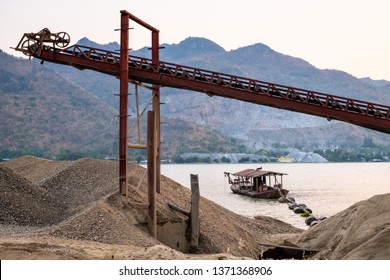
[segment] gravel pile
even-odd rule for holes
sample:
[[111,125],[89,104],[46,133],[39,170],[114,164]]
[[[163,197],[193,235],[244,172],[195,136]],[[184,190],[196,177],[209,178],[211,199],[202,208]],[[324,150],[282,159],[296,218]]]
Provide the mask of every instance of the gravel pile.
[[0,224],[10,225],[31,226],[40,226],[53,224],[59,221],[59,217],[62,210],[60,206],[55,201],[54,197],[50,195],[47,191],[35,185],[26,179],[17,174],[11,169],[4,165],[0,165]]
[[36,184],[41,184],[45,181],[56,175],[63,170],[74,164],[74,161],[61,161],[49,160],[35,157],[31,156],[23,156],[16,160],[12,160],[2,163],[23,177]]
[[[103,243],[147,247],[162,244],[148,235],[146,224],[146,209],[134,207],[132,203],[147,203],[147,189],[146,178],[140,183],[146,169],[134,163],[128,163],[129,177],[129,188],[127,197],[118,194],[118,162],[92,159],[82,159],[75,161],[56,162],[32,157],[22,157],[0,165],[1,169],[0,181],[1,197],[0,202],[1,216],[0,224],[31,227],[42,226],[38,232],[34,227],[34,234],[54,236],[60,238],[84,241],[95,241]],[[296,233],[302,231],[278,220],[265,217],[250,219],[236,214],[202,197],[200,203],[200,226],[199,253],[230,253],[237,256],[257,257],[258,253],[258,242],[264,242],[269,235],[279,233]],[[181,214],[170,209],[166,204],[170,202],[184,209],[190,210],[190,190],[163,176],[161,180],[161,193],[156,196],[157,221],[161,224],[171,221],[188,219]]]
[[72,164],[67,168],[61,171],[54,176],[44,180],[44,183],[39,186],[55,197],[56,201],[66,211],[63,214],[63,219],[77,213],[92,203],[96,202],[117,189],[118,181],[117,177],[118,175],[117,166],[116,162],[92,159],[80,159]]

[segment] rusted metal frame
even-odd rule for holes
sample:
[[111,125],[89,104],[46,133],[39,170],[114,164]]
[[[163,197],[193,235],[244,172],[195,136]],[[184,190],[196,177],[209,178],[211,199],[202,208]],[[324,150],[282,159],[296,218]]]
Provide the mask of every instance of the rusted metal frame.
[[191,72],[190,72],[186,69],[182,69],[182,75],[181,75],[183,78],[192,79],[193,76],[189,73],[193,73]]
[[381,118],[386,118],[387,109],[386,107],[382,107],[381,109],[381,106],[375,105],[371,103],[368,103],[367,106],[367,114],[370,115]]
[[[155,178],[155,191],[160,194],[161,172],[161,152],[160,148],[161,144],[161,131],[160,124],[161,126],[160,113],[160,103],[161,105],[160,96],[160,86],[155,84],[152,85],[153,93],[153,110],[155,113],[155,135],[154,139],[155,151],[154,149],[156,163],[154,168]],[[159,49],[160,51],[159,40],[159,31],[150,26],[147,26],[151,30],[152,52],[152,65],[151,69],[153,69],[153,65],[156,65],[155,71],[158,73],[159,72],[160,58]]]
[[125,10],[121,10],[120,13],[128,16],[128,18],[153,32],[158,32],[160,31],[149,24],[132,14]]
[[237,77],[237,86],[240,88],[249,90],[248,89],[248,88],[250,80],[246,79],[241,79]]
[[287,87],[278,87],[278,88],[281,98],[285,99],[290,100],[289,95],[289,89],[291,88]]
[[[118,74],[117,67],[112,67],[113,65],[106,63],[103,68],[101,62],[97,62],[92,60],[80,58],[71,57],[68,55],[61,54],[60,52],[53,51],[43,50],[41,56],[35,56],[41,59],[55,62],[63,64],[76,65],[82,68],[86,68],[109,74],[114,75]],[[352,103],[347,101],[345,107],[344,107],[339,104],[345,102],[346,98],[335,96],[330,97],[329,95],[325,95],[327,99],[327,105],[331,99],[333,107],[334,102],[337,102],[336,106],[340,109],[344,109],[348,108],[347,102],[349,106]],[[376,104],[371,104],[374,106],[380,106],[385,113],[388,121],[389,119],[389,113],[390,107],[380,105]],[[355,108],[351,113],[360,114],[364,114]],[[268,84],[267,90],[270,91],[270,84]],[[201,75],[202,73],[198,68],[197,70]],[[336,98],[339,99],[341,100],[336,100]],[[354,104],[353,99],[352,102]]]
[[152,63],[148,62],[151,61],[145,58],[143,58],[140,60],[140,64],[141,68],[149,71],[153,71]]
[[175,69],[175,76],[180,77],[186,78],[185,77],[185,75],[183,70],[181,66],[179,65],[177,65]]
[[[360,108],[363,105],[357,106],[355,102],[363,102],[357,100],[342,98],[344,97],[326,95],[322,94],[322,95],[326,96],[325,104],[328,106],[337,107],[338,109],[349,110],[353,107],[352,113],[357,111],[362,114],[367,114],[367,108],[368,104],[372,107],[369,108],[376,108],[381,105],[371,103],[364,103],[365,110]],[[92,50],[93,48],[76,45],[63,50],[47,47],[51,50],[42,50],[45,54],[35,55],[35,57],[43,59],[55,61],[57,59],[53,59],[55,53],[68,52],[71,48],[73,55],[78,54],[78,55],[82,54],[87,59],[95,59],[85,53],[86,50]],[[116,63],[118,59],[114,52],[109,52],[105,50],[95,49],[106,53],[108,55],[103,55],[95,51],[100,58],[100,62]],[[276,84],[268,84],[267,90],[264,92],[263,87],[258,84],[262,81],[256,81],[257,90],[265,94],[269,94],[271,88],[281,96],[284,96],[276,88]],[[209,80],[201,69],[189,68],[190,69],[204,80]],[[91,67],[91,63],[73,63],[75,62],[68,63],[64,60],[62,60],[61,64],[70,64],[74,65]],[[93,70],[111,74],[117,71],[108,71],[99,67],[92,66]],[[390,108],[384,106],[381,110],[387,119],[388,117]],[[147,59],[143,59],[139,63],[150,64]],[[211,75],[221,77],[221,73],[215,73]],[[46,51],[54,53],[52,55],[48,56]],[[312,92],[315,96],[322,93]],[[154,67],[152,67],[154,72],[158,70]],[[376,115],[378,115],[379,109],[376,109]],[[158,65],[165,65],[162,61]],[[295,88],[290,88],[290,93],[293,89],[295,92]],[[16,50],[24,51],[17,47]],[[134,61],[134,59],[129,58],[129,61]],[[249,80],[251,84],[255,80]],[[170,69],[170,67],[165,67],[165,69]],[[227,79],[222,79],[218,81],[223,81]],[[225,75],[228,77],[233,77],[229,75]],[[85,47],[85,51],[81,49]],[[113,61],[109,61],[111,57]],[[345,104],[344,106],[340,105],[343,103]],[[195,78],[192,75],[191,79]],[[228,83],[224,82],[225,86]],[[213,72],[206,71],[206,72],[213,73]],[[169,65],[175,65],[174,63]],[[337,98],[341,100],[336,100]]]
[[213,83],[224,86],[226,85],[226,83],[223,77],[218,73],[214,72],[212,75],[212,77]]
[[255,85],[254,91],[259,94],[266,94],[267,86],[264,86],[263,82],[258,81],[254,80],[252,81],[256,84]]
[[231,76],[230,83],[230,85],[229,86],[233,88],[238,88],[245,89],[245,87],[242,82],[242,81],[239,80],[238,77],[234,76]]
[[155,171],[156,161],[155,152],[156,154],[155,148],[156,150],[155,143],[155,131],[156,133],[155,124],[155,111],[148,111],[147,118],[147,166],[148,188],[148,205],[149,203],[148,212],[148,226],[149,232],[153,237],[157,238],[157,228],[156,205],[156,175]]
[[26,46],[23,44],[29,40],[32,33],[24,33],[24,34],[15,48],[16,51],[19,51],[28,56],[31,58],[36,52],[34,51],[33,53],[32,51],[29,47],[28,49],[29,43],[28,46]]
[[115,76],[119,76],[120,70],[119,65],[97,61],[76,56],[77,55],[71,55],[66,53],[49,51],[50,50],[43,50],[39,56],[33,56],[39,59],[60,64],[69,65],[77,67],[81,69],[88,69]]
[[93,53],[92,51],[91,55],[94,54],[100,59],[97,59],[103,62],[107,62],[112,63],[108,61],[108,53],[106,52],[103,53],[99,52],[95,49],[93,49]]
[[356,113],[364,115],[368,115],[366,113],[366,110],[362,110],[360,107],[355,104],[354,100],[350,99],[347,99],[346,102],[345,111],[351,112],[352,113]]
[[258,86],[257,86],[255,81],[253,80],[249,80],[249,82],[247,88],[248,91],[257,92]]
[[206,76],[204,72],[203,73],[201,69],[198,69],[194,68],[193,74],[194,72],[194,76],[193,80],[202,81],[207,82],[208,83],[212,81],[211,78],[210,76],[210,78]]
[[362,106],[366,106],[366,114],[372,116],[380,118],[384,117],[385,115],[381,110],[381,108],[377,107],[373,104],[369,103],[365,104]]
[[197,78],[196,77],[195,70],[193,69],[192,68],[190,72],[188,72],[189,78],[193,80]]
[[161,71],[159,70],[160,68],[160,64],[156,64],[152,63],[154,64],[149,64],[149,69],[152,71],[157,72]]
[[327,106],[332,108],[337,106],[339,104],[334,99],[333,97],[328,95],[326,98],[326,102],[325,103]]
[[[79,45],[74,45],[72,49],[72,55],[80,57],[83,57],[87,59],[91,59],[90,56],[90,50],[91,48],[86,47]],[[66,49],[62,51],[65,52],[67,52],[67,49]]]
[[303,102],[304,101],[300,94],[292,88],[288,88],[288,90],[287,95],[288,99],[294,100],[298,100],[299,98],[299,101]]
[[138,69],[142,68],[137,65],[139,65],[139,61],[138,63],[135,58],[131,56],[130,55],[128,60],[129,68],[140,68]]
[[145,58],[142,58],[140,61],[140,67],[143,69],[147,70],[151,70],[152,68],[151,66],[152,64],[148,62],[149,60]]
[[367,109],[367,114],[369,115],[373,115],[377,117],[384,117],[384,114],[379,110],[381,109],[376,108],[374,105],[370,104],[368,104]]
[[267,89],[264,93],[264,94],[269,96],[271,91],[272,90],[274,86],[272,84],[268,84],[267,87]]
[[[342,100],[338,100],[332,96],[328,95],[326,98],[326,104],[329,105],[327,106],[336,110],[338,109],[343,110],[347,110],[345,109],[347,104],[347,103]],[[345,105],[342,105],[343,104]]]
[[[257,104],[283,109],[314,115],[327,118],[329,117],[361,126],[388,133],[390,133],[390,121],[388,120],[377,118],[372,118],[368,119],[367,116],[359,114],[352,114],[348,111],[338,110],[323,106],[319,106],[306,103],[293,101],[286,99],[276,98],[272,95],[251,93],[244,90],[236,89],[228,87],[223,87],[214,84],[202,82],[196,80],[184,79],[168,75],[153,73],[148,73],[137,71],[132,71],[131,74],[133,79],[141,80],[150,83],[157,83],[160,85],[177,88],[184,88],[200,92],[206,91],[216,95],[228,98],[236,99]],[[242,92],[246,92],[248,94],[242,94]]]
[[222,80],[223,85],[226,86],[230,86],[231,76],[231,75],[226,74],[222,73],[218,73],[219,76]]
[[164,73],[172,75],[175,75],[175,73],[173,69],[169,67],[166,66],[164,62],[160,62],[159,73]]
[[15,48],[16,51],[20,51],[23,52],[24,50],[22,47],[22,43],[24,42],[27,37],[27,36],[25,35],[29,33],[24,33],[24,34]]
[[336,105],[333,109],[338,110],[347,110],[348,112],[348,108],[347,106],[348,100],[345,100],[335,99]]
[[283,94],[278,87],[274,84],[272,84],[270,83],[267,89],[267,90],[266,94],[273,97],[279,98],[288,99],[288,97],[283,95]]
[[[148,148],[148,195],[154,197],[153,201],[150,202],[149,209],[149,216],[153,216],[152,229],[150,228],[151,234],[157,238],[156,225],[155,193],[156,192],[160,192],[160,89],[159,85],[154,84],[152,85],[153,95],[153,120],[150,120],[153,127],[149,129],[149,119],[148,122],[148,133],[152,134],[150,140],[148,135],[148,141],[152,141],[153,149]],[[139,64],[140,68],[149,71],[155,71],[159,72],[160,63],[159,62],[159,30],[150,25],[127,11],[121,9],[121,23],[125,17],[127,23],[126,30],[128,32],[129,27],[128,24],[130,19],[151,31],[152,51],[152,63],[150,63],[145,59],[141,59]],[[155,164],[151,162],[149,167],[149,161],[151,158],[156,161]],[[123,47],[121,44],[121,60],[122,56]],[[129,67],[129,61],[127,60],[126,66]],[[121,27],[121,35],[123,31],[123,24]],[[149,131],[153,129],[153,133]],[[153,67],[154,64],[158,67]]]
[[[43,29],[38,33],[32,36],[34,37],[30,39],[37,41],[38,46],[37,50],[34,51],[35,54],[39,55],[42,51],[44,48],[45,37],[48,35],[43,32],[46,29]],[[53,47],[54,49],[55,45],[54,41],[48,40],[49,43],[53,43]],[[48,29],[47,30],[48,32]]]
[[128,59],[129,31],[129,19],[127,15],[121,12],[120,29],[120,92],[119,96],[120,100],[119,109],[119,193],[126,196],[127,190],[127,169],[128,147],[128,80],[129,72]]
[[390,119],[387,115],[390,109],[390,107],[383,106],[374,104],[370,104],[375,107],[374,108],[380,112],[383,118],[385,118]]
[[325,102],[324,101],[319,98],[321,97],[314,95],[316,94],[310,91],[308,91],[307,94],[307,102],[311,103],[310,102],[310,100],[312,100],[320,106],[324,106],[325,104]]
[[[87,46],[79,45],[74,45],[72,46],[62,50],[60,50],[60,52],[69,53],[80,56],[80,54],[83,54],[83,56],[89,59],[98,60],[104,62],[106,62],[112,64],[118,64],[119,66],[120,61],[119,54],[117,53],[101,49],[88,47]],[[95,53],[96,57],[92,56]]]
[[[337,96],[325,95],[326,99],[325,104],[329,106],[330,105],[335,109],[348,110],[355,113],[367,114],[367,108],[362,110],[361,107],[356,105],[356,101]],[[42,59],[55,61],[60,58],[61,52],[65,52],[69,53],[70,49],[73,57],[74,55],[82,53],[86,56],[85,51],[86,50],[92,49],[84,46],[75,45],[66,49],[62,50],[51,48],[42,51],[41,55],[35,55],[35,57]],[[101,72],[106,73],[112,74],[118,71],[101,71],[101,68],[109,68],[109,66],[112,62],[108,63],[103,66],[94,66],[90,63],[85,63],[85,60],[89,60],[94,61],[91,57],[86,57],[85,59],[81,58],[80,62],[75,63],[73,58],[66,59],[62,59],[63,64],[69,64],[81,66],[85,66]],[[384,115],[389,119],[388,115],[389,113],[389,107],[384,106],[376,104],[371,103],[367,103],[373,108],[378,108],[378,106],[381,106]],[[203,79],[207,79],[201,71],[200,69],[193,68],[198,75],[203,77]],[[114,52],[107,52],[113,59],[117,59]],[[266,93],[260,85],[256,83],[260,90],[261,88],[262,93]],[[294,91],[296,93],[295,88],[289,88],[290,92]],[[222,77],[219,73],[215,73],[214,76]],[[143,62],[149,64],[147,59],[143,59]],[[270,85],[269,83],[267,91],[269,91]],[[130,57],[128,61],[133,61]],[[316,96],[320,93],[315,92]],[[170,69],[170,67],[165,67],[166,69]],[[340,105],[345,102],[344,106]],[[99,63],[105,63],[100,61]],[[138,68],[142,68],[139,65]],[[363,103],[365,107],[366,103]],[[355,110],[351,110],[352,107]],[[164,65],[163,61],[161,64]],[[56,57],[54,60],[54,55]],[[157,69],[152,69],[155,71]]]
[[153,63],[151,59],[143,57],[133,56],[135,55],[129,55],[129,67],[148,70],[149,71],[153,71],[157,72],[161,67]]

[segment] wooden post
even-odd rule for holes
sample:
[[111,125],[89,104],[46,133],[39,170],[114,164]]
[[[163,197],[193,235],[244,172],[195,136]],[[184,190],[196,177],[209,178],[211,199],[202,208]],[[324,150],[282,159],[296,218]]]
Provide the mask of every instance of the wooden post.
[[148,111],[147,120],[147,163],[148,185],[148,202],[149,206],[148,211],[148,226],[149,232],[152,237],[157,238],[157,234],[156,199],[156,174],[155,169],[156,165],[155,142],[155,111]]
[[138,144],[141,144],[141,133],[140,118],[139,105],[139,101],[138,86],[139,85],[135,84],[135,88],[136,102],[137,121],[138,138]]
[[191,215],[190,220],[191,218],[191,239],[189,249],[190,253],[194,253],[197,251],[198,247],[198,242],[200,229],[199,216],[199,203],[200,195],[199,188],[198,175],[191,174],[191,209],[190,211]]

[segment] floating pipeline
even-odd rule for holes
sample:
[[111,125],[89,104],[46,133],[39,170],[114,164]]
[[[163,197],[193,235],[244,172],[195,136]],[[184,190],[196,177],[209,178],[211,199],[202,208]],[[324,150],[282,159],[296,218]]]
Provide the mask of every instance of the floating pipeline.
[[306,225],[311,227],[317,224],[326,219],[326,217],[322,216],[321,215],[318,219],[312,214],[312,210],[309,208],[304,204],[300,204],[296,203],[294,198],[292,197],[286,197],[284,196],[278,199],[279,202],[288,204],[288,208],[298,215],[299,213],[301,217],[305,218],[305,223]]

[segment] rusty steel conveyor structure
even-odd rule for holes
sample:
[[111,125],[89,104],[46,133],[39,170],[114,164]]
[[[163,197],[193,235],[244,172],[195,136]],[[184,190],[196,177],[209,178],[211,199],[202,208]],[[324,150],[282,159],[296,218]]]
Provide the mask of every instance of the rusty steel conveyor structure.
[[[206,93],[210,96],[219,96],[253,103],[327,118],[329,120],[335,119],[390,134],[390,106],[383,105],[319,92],[272,83],[221,73],[160,61],[156,64],[151,59],[129,55],[128,60],[129,74],[127,79],[158,85]],[[60,49],[48,46],[44,46],[39,52],[31,53],[32,56],[44,61],[73,66],[80,70],[87,69],[96,71],[115,76],[120,76],[120,53],[79,45],[74,45],[64,49]],[[22,49],[25,54],[28,50]]]
[[[157,237],[156,212],[156,201],[155,192],[160,193],[160,86],[183,89],[205,93],[210,96],[219,96],[296,112],[338,120],[390,134],[390,106],[384,105],[298,88],[196,68],[160,61],[159,56],[159,30],[126,11],[122,9],[120,23],[120,52],[116,52],[79,45],[68,46],[70,38],[66,32],[52,33],[46,28],[36,33],[25,33],[15,49],[30,57],[34,57],[41,60],[75,67],[80,70],[87,69],[118,77],[120,81],[119,105],[119,193],[127,196],[127,148],[141,146],[127,143],[128,137],[128,81],[134,81],[151,84],[153,110],[148,112],[147,160],[148,182],[148,223],[149,231],[152,236]],[[151,59],[129,55],[129,24],[130,20],[140,25],[151,32]]]
[[[323,117],[329,120],[334,119],[390,134],[390,106],[383,105],[324,93],[246,78],[162,61],[159,60],[159,31],[150,25],[126,11],[121,10],[121,26],[119,30],[121,34],[120,52],[116,52],[79,45],[67,47],[70,41],[70,36],[66,32],[52,33],[46,28],[37,33],[25,33],[15,50],[44,61],[73,66],[80,70],[87,69],[118,77],[120,81],[119,138],[119,151],[120,193],[125,195],[126,189],[127,140],[128,110],[128,84],[130,80],[152,84],[154,129],[150,129],[154,134],[150,148],[151,152],[148,156],[148,167],[153,169],[150,174],[148,183],[155,185],[155,189],[159,193],[160,175],[160,86],[164,86],[200,92],[205,93],[210,96],[217,96],[239,100],[246,102]],[[128,55],[129,31],[129,19],[151,31],[152,51],[151,59]]]

